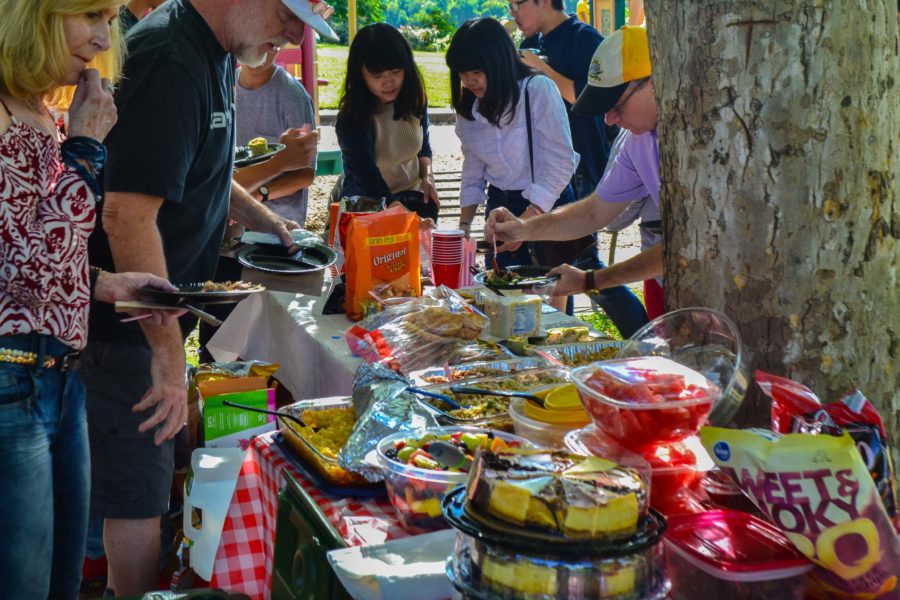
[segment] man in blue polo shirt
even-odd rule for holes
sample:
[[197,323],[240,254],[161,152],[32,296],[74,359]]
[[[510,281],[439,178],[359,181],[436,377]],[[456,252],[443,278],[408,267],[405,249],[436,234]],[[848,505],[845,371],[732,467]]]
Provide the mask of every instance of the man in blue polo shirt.
[[546,58],[546,62],[533,52],[522,52],[522,60],[532,68],[548,76],[555,82],[566,105],[575,150],[581,157],[572,182],[576,197],[580,199],[592,194],[605,169],[609,150],[604,122],[601,117],[580,115],[572,112],[572,106],[581,91],[586,85],[591,59],[603,38],[597,30],[566,13],[563,0],[527,0],[523,2],[510,2],[510,10],[519,28],[526,38],[521,49],[533,49]]
[[[564,0],[510,0],[509,10],[526,39],[521,46],[523,50],[537,50],[521,52],[523,62],[553,80],[565,102],[575,151],[581,156],[572,181],[576,198],[581,199],[592,195],[605,170],[609,151],[605,125],[602,116],[577,114],[571,109],[576,99],[586,85],[592,57],[604,39],[597,30],[565,12]],[[623,337],[629,337],[649,320],[643,305],[631,290],[624,286],[606,288],[594,298],[616,325]],[[581,256],[573,263],[581,269],[602,269],[606,265],[600,260],[595,243],[590,256]]]

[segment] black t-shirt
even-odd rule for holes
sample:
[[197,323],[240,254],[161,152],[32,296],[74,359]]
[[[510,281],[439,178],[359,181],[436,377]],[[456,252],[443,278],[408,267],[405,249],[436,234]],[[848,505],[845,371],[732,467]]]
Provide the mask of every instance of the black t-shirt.
[[[537,48],[546,56],[548,65],[563,76],[573,81],[576,99],[586,85],[591,60],[595,51],[604,38],[596,29],[579,21],[574,14],[546,35],[539,33],[523,41],[521,48]],[[581,116],[572,112],[572,104],[564,100],[567,109],[573,141],[574,150],[580,154],[580,166],[587,169],[593,181],[594,187],[598,183],[605,169],[609,151],[605,129],[605,124],[602,118]]]
[[[105,140],[108,152],[104,175],[105,191],[139,193],[165,198],[156,220],[162,239],[170,281],[174,283],[201,282],[212,278],[224,232],[229,204],[235,142],[234,123],[234,94],[235,68],[233,56],[223,49],[208,26],[188,0],[172,0],[151,13],[130,31],[127,40],[128,52],[116,100],[119,120]],[[121,324],[109,304],[95,303],[91,308],[89,338],[93,340],[141,341],[144,337],[137,323]],[[98,225],[89,242],[90,264],[113,271],[113,263],[104,229]],[[185,318],[182,329],[190,329],[191,323]]]
[[122,34],[125,35],[139,22],[139,20],[126,5],[122,5],[119,12],[118,19]]

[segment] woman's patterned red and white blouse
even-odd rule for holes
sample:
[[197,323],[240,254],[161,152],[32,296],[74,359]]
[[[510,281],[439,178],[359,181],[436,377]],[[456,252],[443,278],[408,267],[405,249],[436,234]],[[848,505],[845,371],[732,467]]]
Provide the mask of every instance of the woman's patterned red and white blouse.
[[12,125],[0,136],[0,335],[35,333],[52,335],[79,351],[85,346],[90,295],[88,274],[87,241],[95,222],[96,208],[94,195],[80,176],[62,163],[57,140],[12,117]]

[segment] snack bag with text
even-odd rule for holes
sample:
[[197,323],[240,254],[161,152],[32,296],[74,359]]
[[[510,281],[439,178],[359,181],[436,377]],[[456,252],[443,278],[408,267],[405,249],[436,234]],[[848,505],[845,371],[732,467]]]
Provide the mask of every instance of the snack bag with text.
[[338,257],[335,265],[339,272],[344,272],[348,229],[350,221],[357,216],[364,214],[370,214],[382,211],[386,208],[384,199],[375,199],[359,196],[341,198],[341,202],[336,202],[329,205],[329,213],[328,222],[329,228],[327,240],[328,245],[334,249]]
[[349,318],[357,321],[377,310],[377,303],[372,294],[382,299],[397,297],[417,297],[421,295],[419,244],[419,216],[400,207],[396,207],[376,213],[358,216],[350,221],[347,232],[347,259],[345,264],[346,282],[345,311]]
[[900,542],[886,513],[875,485],[851,437],[846,434],[840,437],[797,434],[784,435],[764,430],[744,431],[705,427],[699,432],[702,443],[720,468],[729,474],[766,517],[783,531],[796,547],[817,565],[810,577],[812,587],[807,597],[855,600],[900,600]]
[[849,393],[837,401],[823,404],[813,392],[801,384],[788,379],[757,370],[754,377],[761,389],[772,401],[772,430],[782,433],[803,433],[817,435],[842,435],[846,431],[854,440],[862,458],[875,482],[886,511],[891,518],[896,531],[900,534],[900,511],[898,507],[895,471],[891,454],[891,449],[882,419],[876,408],[859,390]]

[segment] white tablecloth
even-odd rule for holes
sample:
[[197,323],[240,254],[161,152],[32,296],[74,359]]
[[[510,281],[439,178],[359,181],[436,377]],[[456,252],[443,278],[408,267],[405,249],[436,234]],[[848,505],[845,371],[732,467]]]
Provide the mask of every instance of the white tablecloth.
[[343,335],[351,323],[344,314],[322,315],[322,308],[327,297],[267,291],[252,295],[238,305],[207,345],[216,361],[230,361],[239,358],[261,360],[279,364],[280,368],[276,376],[296,400],[348,395],[352,393],[352,379],[361,360],[352,356]]

